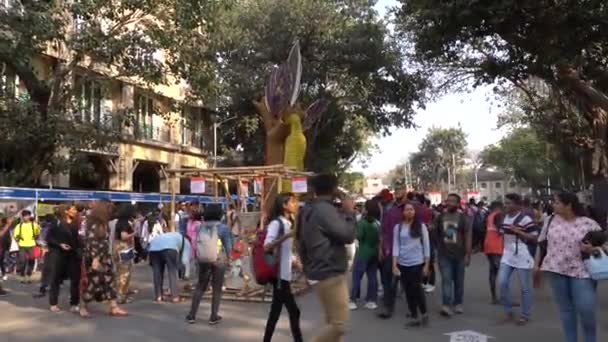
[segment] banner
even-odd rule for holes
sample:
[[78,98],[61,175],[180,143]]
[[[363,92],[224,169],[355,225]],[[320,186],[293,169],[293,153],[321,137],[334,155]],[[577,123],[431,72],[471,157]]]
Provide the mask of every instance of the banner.
[[255,178],[254,181],[254,194],[258,195],[262,194],[263,185],[264,179],[262,178]]
[[193,194],[200,194],[205,193],[206,183],[205,178],[201,177],[194,177],[192,178],[191,179],[190,192]]
[[307,185],[307,178],[305,177],[295,177],[293,178],[292,179],[292,192],[295,193],[306,193],[308,192]]
[[250,196],[249,195],[249,182],[247,181],[241,181],[241,196],[246,197]]

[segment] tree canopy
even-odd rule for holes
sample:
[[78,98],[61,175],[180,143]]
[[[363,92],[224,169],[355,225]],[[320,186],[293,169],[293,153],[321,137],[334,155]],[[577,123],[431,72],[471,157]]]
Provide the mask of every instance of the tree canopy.
[[324,117],[307,132],[308,143],[307,168],[313,171],[344,171],[354,159],[353,157],[368,147],[369,137],[378,132],[387,132],[390,126],[411,127],[415,107],[424,103],[426,82],[423,74],[407,72],[405,56],[387,27],[387,23],[379,17],[370,1],[270,0],[243,0],[217,16],[215,29],[210,35],[209,58],[216,58],[216,85],[218,105],[222,112],[239,116],[233,127],[222,128],[223,142],[230,148],[242,146],[247,163],[258,164],[263,158],[263,131],[251,102],[259,98],[270,68],[284,61],[294,41],[300,41],[303,63],[302,85],[300,99],[306,105],[318,98],[325,98],[331,103]]
[[401,0],[401,7],[395,9],[397,30],[412,53],[426,68],[440,73],[444,78],[442,85],[451,86],[469,81],[476,85],[485,83],[501,85],[510,84],[518,89],[543,122],[568,128],[553,141],[556,145],[571,144],[574,140],[579,148],[593,153],[592,172],[597,175],[605,176],[608,169],[606,113],[608,109],[608,35],[608,3],[600,0],[585,1],[581,0],[553,1],[549,0],[527,1],[512,0],[490,1],[454,0]]
[[[34,185],[38,183],[43,172],[57,173],[65,171],[82,150],[104,150],[112,147],[122,133],[116,130],[129,115],[124,108],[115,108],[112,117],[119,122],[77,122],[71,114],[79,110],[79,102],[74,100],[79,89],[90,79],[102,83],[111,76],[147,88],[161,84],[177,84],[181,78],[191,80],[196,76],[199,87],[213,76],[207,59],[203,58],[209,30],[213,22],[213,14],[228,2],[204,1],[168,1],[164,0],[111,2],[98,0],[80,1],[11,1],[7,7],[0,8],[0,69],[3,82],[0,110],[2,168],[12,183]],[[17,76],[27,93],[17,99],[12,84]]]

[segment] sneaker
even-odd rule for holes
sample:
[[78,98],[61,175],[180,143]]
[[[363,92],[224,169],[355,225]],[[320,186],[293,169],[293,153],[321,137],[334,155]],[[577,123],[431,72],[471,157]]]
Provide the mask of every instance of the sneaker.
[[419,327],[422,325],[421,320],[417,318],[410,318],[405,324],[405,326],[406,328]]
[[3,281],[7,281],[8,279],[8,275],[4,274],[6,275],[3,275],[2,279]]
[[453,314],[452,310],[448,307],[446,306],[442,306],[440,313],[441,316],[447,317],[451,317]]
[[374,302],[368,302],[365,304],[365,308],[371,310],[376,310],[378,307],[376,303]]
[[195,317],[190,315],[189,314],[186,318],[186,322],[190,324],[194,324],[196,321]]
[[349,306],[349,310],[357,310],[358,308],[357,304],[353,301],[349,301],[348,308]]
[[429,318],[428,314],[424,314],[421,319],[421,324],[424,328],[425,327],[429,325]]
[[427,284],[427,285],[424,290],[425,290],[426,293],[431,293],[435,291],[436,287],[432,285]]
[[80,307],[77,305],[73,306],[71,306],[70,311],[72,313],[79,313],[80,311]]
[[392,317],[392,311],[389,310],[385,308],[386,309],[384,309],[380,311],[382,312],[378,313],[378,317],[382,319],[388,319]]
[[457,314],[464,314],[464,309],[462,305],[458,305],[456,306],[455,307],[454,312]]
[[222,317],[220,316],[216,316],[218,317],[212,318],[209,320],[209,325],[215,325],[219,324],[222,320]]

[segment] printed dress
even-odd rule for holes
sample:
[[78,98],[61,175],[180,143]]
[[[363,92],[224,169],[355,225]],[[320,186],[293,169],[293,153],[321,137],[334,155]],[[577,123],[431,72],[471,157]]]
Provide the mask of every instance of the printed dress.
[[[85,239],[84,262],[86,277],[86,283],[83,288],[83,292],[82,297],[85,302],[98,301],[98,302],[116,299],[117,295],[113,286],[115,277],[114,275],[112,257],[109,248],[108,233],[101,237],[95,234],[98,227],[94,224],[87,227]],[[99,258],[100,268],[97,270],[93,270],[92,263],[95,258]]]

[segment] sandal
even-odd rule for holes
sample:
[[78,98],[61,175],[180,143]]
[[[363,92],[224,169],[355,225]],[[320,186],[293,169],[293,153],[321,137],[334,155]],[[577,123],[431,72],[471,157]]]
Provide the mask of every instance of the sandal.
[[525,317],[521,316],[523,317],[521,317],[517,320],[516,325],[520,326],[524,326],[528,324],[529,323],[529,319]]
[[51,312],[56,313],[60,313],[63,311],[57,306],[51,306],[50,309]]
[[176,297],[171,300],[171,301],[173,304],[177,304],[185,302],[184,301],[184,299],[180,297]]
[[112,308],[108,314],[108,315],[114,317],[124,317],[128,316],[128,312],[123,310],[119,308]]
[[79,316],[84,319],[91,319],[92,317],[88,312],[87,310],[80,310],[79,312]]

